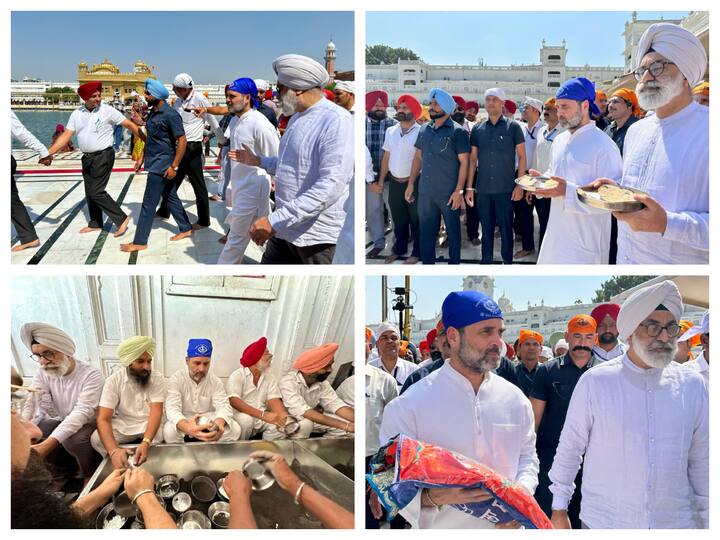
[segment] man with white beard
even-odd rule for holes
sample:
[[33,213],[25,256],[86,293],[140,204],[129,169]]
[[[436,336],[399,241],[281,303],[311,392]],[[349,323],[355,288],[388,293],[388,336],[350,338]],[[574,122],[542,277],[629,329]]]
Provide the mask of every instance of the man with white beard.
[[[619,185],[639,189],[647,193],[634,197],[646,206],[639,211],[613,214],[619,220],[617,264],[707,264],[709,259],[709,109],[693,101],[692,88],[702,80],[707,67],[707,55],[701,42],[691,32],[675,24],[659,23],[650,26],[640,39],[634,58],[637,96],[641,107],[655,112],[629,127],[625,140],[623,172]],[[599,178],[593,187],[615,182],[607,178]]]
[[[43,323],[34,322],[23,325],[20,331],[21,339],[40,367],[30,386],[43,392],[36,416],[30,420],[43,432],[43,440],[32,447],[41,457],[48,459],[61,446],[77,461],[82,477],[89,479],[100,461],[99,456],[91,446],[90,439],[96,428],[96,413],[103,387],[103,378],[99,370],[86,363],[77,361],[74,357],[76,346],[71,337],[59,328]],[[28,407],[33,403],[28,400]]]
[[709,418],[708,392],[702,377],[696,372],[672,361],[676,353],[683,303],[677,286],[672,281],[664,281],[641,289],[629,296],[621,308],[617,323],[621,338],[630,345],[623,358],[596,366],[583,375],[574,389],[550,475],[552,498],[552,523],[557,528],[570,528],[567,506],[575,488],[573,481],[583,462],[582,497],[580,517],[585,528],[707,528],[709,513]]

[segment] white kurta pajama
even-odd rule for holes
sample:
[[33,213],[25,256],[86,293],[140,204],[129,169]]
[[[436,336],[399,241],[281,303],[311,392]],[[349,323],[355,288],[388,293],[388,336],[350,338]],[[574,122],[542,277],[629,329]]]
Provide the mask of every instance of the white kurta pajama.
[[[486,465],[522,486],[530,493],[534,493],[538,480],[539,463],[535,449],[534,416],[529,402],[520,389],[494,373],[488,372],[476,395],[469,381],[447,362],[444,366],[417,382],[401,396],[391,401],[385,408],[380,433],[380,443],[384,444],[399,433],[427,443],[434,444]],[[431,507],[421,508],[420,494],[400,513],[416,528],[494,528],[489,521],[470,516],[450,506],[445,506],[441,511]]]
[[[275,378],[271,373],[261,373],[256,386],[253,380],[253,375],[250,369],[243,366],[233,372],[227,380],[227,392],[228,398],[239,398],[247,404],[262,411],[271,411],[267,403],[271,399],[283,399]],[[275,425],[241,412],[233,408],[234,419],[239,425],[241,429],[240,439],[245,440],[258,433],[262,433],[265,440],[273,440],[285,438],[285,434],[279,431]]]
[[618,221],[618,264],[707,264],[709,260],[709,108],[693,102],[682,110],[662,120],[654,114],[636,122],[628,129],[624,144],[624,164],[621,185],[647,191],[668,213],[667,227],[664,234],[656,233],[633,232],[627,224]]
[[[240,264],[250,240],[249,229],[256,220],[269,215],[270,207],[271,176],[263,168],[250,166],[231,160],[232,209],[226,220],[230,227],[227,240],[217,264]],[[233,117],[225,134],[230,141],[230,149],[238,150],[246,146],[251,149],[254,154],[262,156],[276,156],[279,148],[279,138],[276,130],[264,115],[253,109],[240,116]]]
[[552,198],[549,220],[538,258],[538,264],[607,264],[609,260],[611,217],[609,212],[592,208],[580,202],[576,194],[576,188],[590,183],[600,177],[618,180],[622,173],[622,159],[617,146],[613,140],[595,126],[593,121],[572,133],[568,131],[558,134],[553,143],[551,165],[546,175],[561,177],[567,181],[565,196]]

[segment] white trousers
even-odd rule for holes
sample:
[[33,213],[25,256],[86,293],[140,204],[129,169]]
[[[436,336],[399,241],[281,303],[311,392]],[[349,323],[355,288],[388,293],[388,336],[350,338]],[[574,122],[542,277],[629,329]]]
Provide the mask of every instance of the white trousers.
[[[250,189],[246,186],[242,186],[241,181],[232,181],[232,194],[233,204],[232,209],[226,220],[230,227],[227,240],[218,260],[218,264],[241,264],[246,249],[250,241],[249,228],[258,219],[270,214],[269,183],[268,179],[253,179],[256,188]],[[267,187],[262,182],[268,182]]]
[[[177,427],[172,421],[167,421],[163,427],[163,435],[166,443],[179,443],[184,441],[185,433],[177,429]],[[224,433],[218,442],[233,442],[239,440],[241,431],[239,425],[234,420],[230,419],[225,427]],[[192,421],[192,417],[186,419]]]
[[234,418],[241,430],[240,440],[247,440],[258,433],[262,433],[263,440],[277,440],[286,438],[285,433],[278,430],[277,426],[264,421],[241,412],[234,413]]
[[[140,439],[144,438],[144,431],[136,434],[131,434],[129,435],[123,434],[114,429],[112,430],[116,443],[123,444]],[[107,451],[101,441],[98,431],[96,429],[91,436],[91,444],[94,449],[104,457],[107,455]],[[163,434],[161,429],[158,429],[152,441],[154,444],[163,442]]]

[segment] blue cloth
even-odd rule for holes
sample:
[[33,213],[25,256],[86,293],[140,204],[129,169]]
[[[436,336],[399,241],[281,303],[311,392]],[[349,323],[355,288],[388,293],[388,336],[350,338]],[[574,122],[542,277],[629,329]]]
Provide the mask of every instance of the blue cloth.
[[152,78],[147,78],[144,83],[147,91],[154,97],[161,100],[166,100],[169,96],[169,92],[160,81]]
[[595,117],[600,115],[600,111],[595,104],[596,91],[594,83],[586,78],[582,77],[567,80],[557,91],[555,97],[557,99],[570,99],[578,101],[589,101],[590,112],[591,117]]
[[438,88],[433,88],[429,94],[428,101],[435,99],[438,104],[446,114],[452,114],[457,106],[454,100],[450,94],[443,90]]
[[251,96],[251,107],[257,110],[259,102],[257,97],[258,95],[258,91],[254,80],[250,78],[238,78],[229,85],[227,90]]
[[162,107],[153,107],[150,112],[146,121],[147,138],[144,151],[144,167],[145,171],[163,175],[174,160],[178,138],[185,135],[182,119],[177,111],[171,108],[167,103],[163,103]]
[[191,223],[177,194],[177,183],[164,178],[160,173],[148,172],[144,194],[133,243],[140,245],[147,245],[158,205],[162,196],[167,202],[168,210],[173,217],[179,228],[180,232],[185,232],[192,229]]
[[209,339],[203,338],[191,338],[188,343],[187,355],[189,358],[200,357],[211,357],[213,348],[212,347],[212,343]]
[[490,297],[480,292],[468,290],[468,291],[451,292],[445,299],[442,305],[442,318],[443,324],[446,329],[450,327],[459,329],[481,321],[492,319],[503,319],[503,315],[497,303],[493,301]]

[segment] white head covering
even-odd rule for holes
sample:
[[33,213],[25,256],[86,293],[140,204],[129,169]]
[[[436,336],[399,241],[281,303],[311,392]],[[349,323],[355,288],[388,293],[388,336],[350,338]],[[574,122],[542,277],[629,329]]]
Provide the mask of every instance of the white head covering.
[[325,68],[315,60],[305,56],[294,54],[286,54],[275,59],[272,65],[274,70],[277,75],[277,83],[295,90],[305,90],[324,87],[329,82],[329,75]]
[[343,91],[355,95],[354,86],[354,81],[335,81],[335,89]]
[[264,92],[269,88],[269,85],[267,81],[262,79],[255,79],[254,81],[257,89]]
[[639,66],[642,59],[650,48],[676,64],[679,69],[692,87],[702,81],[707,65],[707,55],[703,46],[699,39],[690,32],[678,25],[667,23],[657,23],[649,26],[640,39],[633,60],[633,70]]
[[375,334],[378,338],[384,333],[390,331],[394,332],[399,338],[401,334],[398,327],[389,321],[383,321],[377,328]]
[[543,102],[535,98],[530,97],[526,97],[524,101],[524,105],[527,107],[532,107],[538,111],[538,112],[542,112],[543,108]]
[[674,317],[676,321],[680,320],[684,307],[680,293],[675,283],[668,279],[659,283],[640,289],[629,296],[622,305],[617,321],[617,326],[621,340],[625,340],[634,333],[640,323],[661,305],[665,306]]
[[504,90],[500,88],[489,88],[489,89],[485,91],[484,97],[486,98],[489,96],[493,96],[504,101],[507,99]]
[[193,81],[190,75],[186,73],[180,73],[174,78],[173,82],[173,86],[180,88],[193,88]]
[[68,356],[73,356],[76,350],[76,346],[72,338],[62,330],[49,324],[37,322],[25,323],[21,328],[20,335],[22,341],[28,350],[32,350],[32,342],[35,341],[40,344],[60,352]]
[[543,346],[540,353],[540,356],[548,359],[552,359],[554,355],[554,354],[551,348],[547,346]]
[[555,345],[553,349],[553,354],[559,347],[564,347],[565,349],[569,349],[569,347],[568,342],[564,339],[559,339]]
[[679,342],[685,341],[697,335],[702,334],[709,334],[709,311],[704,314],[704,315],[700,325],[697,325],[690,328],[680,337],[678,339]]

